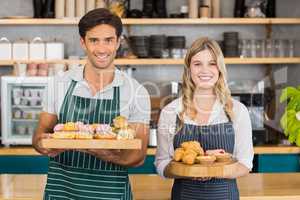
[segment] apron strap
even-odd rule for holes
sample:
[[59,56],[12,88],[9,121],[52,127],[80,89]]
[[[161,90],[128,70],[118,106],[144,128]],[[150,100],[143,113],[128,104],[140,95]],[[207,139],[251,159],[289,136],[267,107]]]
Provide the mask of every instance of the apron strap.
[[73,80],[72,80],[68,89],[65,96],[59,112],[59,119],[62,119],[63,116],[62,115],[64,111],[63,108],[69,103],[74,90],[77,83],[77,81]]

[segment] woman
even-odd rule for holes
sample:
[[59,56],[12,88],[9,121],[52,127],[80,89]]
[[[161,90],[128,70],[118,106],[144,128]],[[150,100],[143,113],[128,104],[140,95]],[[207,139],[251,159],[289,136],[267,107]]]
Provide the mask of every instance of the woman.
[[[158,172],[162,177],[175,178],[174,184],[172,190],[172,200],[200,200],[209,199],[216,200],[220,199],[233,200],[239,199],[239,194],[236,181],[236,178],[248,174],[252,167],[253,151],[251,123],[248,111],[246,107],[238,101],[233,99],[230,94],[226,79],[226,70],[224,62],[224,58],[220,48],[216,42],[207,38],[200,38],[193,43],[185,58],[185,64],[183,78],[183,83],[182,96],[169,104],[162,110],[158,126],[158,145],[155,163]],[[205,151],[225,151],[233,154],[233,156],[238,162],[237,170],[231,176],[200,179],[188,179],[172,177],[168,172],[168,166],[172,158],[174,151],[182,142],[194,140],[199,141]]]

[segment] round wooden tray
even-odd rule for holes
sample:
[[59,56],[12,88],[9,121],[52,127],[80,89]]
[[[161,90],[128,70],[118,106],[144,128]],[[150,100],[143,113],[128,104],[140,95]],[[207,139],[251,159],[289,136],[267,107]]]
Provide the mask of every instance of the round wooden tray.
[[215,162],[212,164],[208,165],[198,164],[188,165],[181,162],[171,161],[169,168],[169,173],[175,176],[184,177],[191,177],[189,178],[196,177],[222,177],[227,176],[233,174],[236,170],[237,165],[237,161],[235,160],[230,160],[232,161],[224,162]]

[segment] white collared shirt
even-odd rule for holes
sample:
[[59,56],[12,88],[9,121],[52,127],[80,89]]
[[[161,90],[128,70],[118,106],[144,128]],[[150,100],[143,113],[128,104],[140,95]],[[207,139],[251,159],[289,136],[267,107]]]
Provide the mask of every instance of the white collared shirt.
[[122,71],[115,69],[115,75],[113,81],[108,85],[100,91],[99,91],[93,96],[90,89],[88,84],[83,77],[83,73],[84,67],[75,67],[70,70],[55,76],[51,84],[50,85],[48,94],[44,95],[43,107],[43,111],[59,116],[60,109],[62,105],[64,98],[72,80],[77,81],[76,85],[73,92],[73,95],[87,98],[106,99],[113,99],[113,95],[114,87],[119,86],[120,90],[120,115],[125,116],[129,122],[143,123],[148,124],[150,120],[150,114],[151,110],[150,98],[148,93],[146,89],[134,79],[130,77]]
[[[182,108],[182,98],[178,98],[166,106],[161,112],[159,121],[158,126],[158,141],[155,162],[155,164],[158,174],[163,177],[165,167],[167,166],[172,159],[174,154],[173,140],[176,133],[176,116],[181,112]],[[234,112],[233,126],[235,133],[235,142],[233,156],[240,163],[247,167],[250,171],[253,166],[252,162],[254,155],[253,145],[252,138],[252,130],[250,118],[249,113],[247,109],[243,104],[236,100],[233,100],[233,114]],[[219,101],[216,101],[213,107],[212,112],[209,118],[208,125],[228,122],[228,119],[223,107]],[[197,123],[186,116],[184,116],[184,123],[190,124],[197,125]]]

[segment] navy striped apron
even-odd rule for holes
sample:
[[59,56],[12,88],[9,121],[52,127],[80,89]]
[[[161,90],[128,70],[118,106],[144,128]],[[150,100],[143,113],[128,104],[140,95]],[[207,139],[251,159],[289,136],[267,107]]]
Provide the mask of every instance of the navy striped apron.
[[[172,200],[239,200],[239,194],[237,186],[236,179],[221,179],[213,178],[207,181],[203,181],[187,179],[175,179],[172,190]],[[212,125],[196,126],[198,125],[184,124],[183,126],[176,134],[173,141],[174,149],[178,148],[182,142],[195,140],[199,142],[204,150],[220,149],[224,149],[226,152],[233,153],[234,148],[235,138],[233,126],[232,122],[228,122],[226,123],[221,123]]]
[[[50,158],[49,163],[49,168],[47,182],[44,196],[44,200],[101,200],[132,200],[132,195],[129,180],[127,168],[122,166],[101,160],[89,154],[73,150],[69,150],[60,154],[54,158]],[[111,124],[114,118],[120,114],[120,94],[119,87],[113,87],[113,99],[91,99],[72,95],[77,82],[73,80],[70,85],[67,92],[60,110],[58,123],[74,122],[79,121],[89,124],[98,123],[107,124]]]

